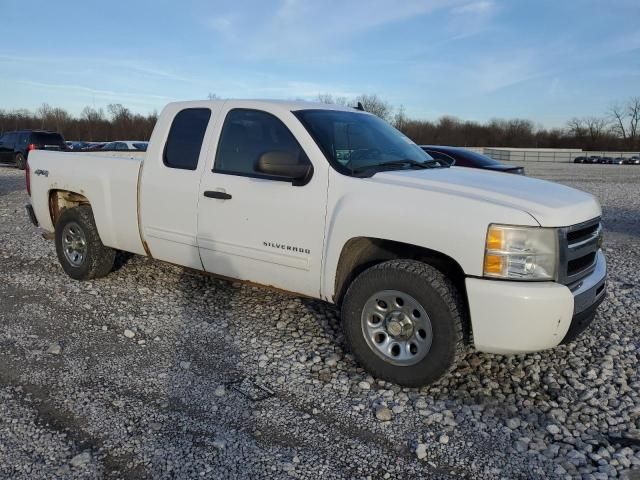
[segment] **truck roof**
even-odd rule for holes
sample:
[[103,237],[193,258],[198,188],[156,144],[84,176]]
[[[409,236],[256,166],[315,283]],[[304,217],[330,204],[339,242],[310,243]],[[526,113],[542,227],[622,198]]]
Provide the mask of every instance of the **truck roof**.
[[238,108],[262,108],[266,107],[277,108],[288,111],[293,111],[314,109],[333,110],[356,112],[358,111],[354,107],[298,100],[249,99],[222,99],[220,100],[205,100],[187,101],[171,102],[166,106],[176,110],[187,108],[209,107],[215,105],[220,105],[226,103],[231,103]]

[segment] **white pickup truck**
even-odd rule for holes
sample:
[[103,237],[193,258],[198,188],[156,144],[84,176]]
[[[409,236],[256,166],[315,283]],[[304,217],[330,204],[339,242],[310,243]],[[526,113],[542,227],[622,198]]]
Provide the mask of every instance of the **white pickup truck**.
[[146,152],[136,159],[93,154],[34,151],[29,158],[27,177],[32,202],[26,207],[34,223],[54,236],[58,257],[64,271],[75,280],[88,280],[109,274],[118,249],[210,273],[271,286],[339,305],[346,339],[360,364],[377,377],[412,387],[432,382],[452,367],[468,342],[483,352],[516,353],[543,350],[571,340],[588,326],[605,294],[606,264],[601,247],[601,208],[591,195],[554,183],[524,177],[443,165],[378,117],[356,109],[302,102],[229,100],[169,103],[161,113]]

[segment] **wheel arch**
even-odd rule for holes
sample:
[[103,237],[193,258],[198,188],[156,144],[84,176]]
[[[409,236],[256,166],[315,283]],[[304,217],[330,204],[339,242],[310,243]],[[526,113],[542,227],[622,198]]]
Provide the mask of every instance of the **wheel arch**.
[[72,208],[81,205],[91,205],[89,199],[83,194],[69,190],[57,189],[53,189],[49,191],[48,197],[49,213],[52,224],[54,228],[62,212],[67,208]]
[[[432,266],[444,274],[454,285],[460,293],[464,303],[465,313],[464,318],[468,319],[468,306],[465,283],[465,274],[463,269],[455,259],[441,252],[427,248],[393,240],[369,237],[356,237],[350,239],[344,244],[340,254],[335,277],[333,301],[340,306],[349,286],[356,277],[369,268],[386,261],[400,259],[408,259],[420,261]],[[470,332],[470,322],[464,320],[465,338]]]

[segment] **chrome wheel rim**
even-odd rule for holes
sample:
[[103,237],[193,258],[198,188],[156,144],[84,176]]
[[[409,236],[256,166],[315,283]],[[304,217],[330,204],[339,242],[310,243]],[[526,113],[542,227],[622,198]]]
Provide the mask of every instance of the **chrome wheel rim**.
[[364,306],[361,319],[362,331],[368,345],[375,354],[391,364],[402,366],[414,365],[424,359],[430,349],[433,337],[431,323],[428,315],[423,306],[412,296],[400,291],[392,290],[385,290],[376,293],[369,298]]
[[62,246],[65,257],[69,263],[75,267],[78,267],[82,265],[86,257],[87,245],[86,239],[83,231],[78,224],[74,222],[70,222],[63,227],[62,238]]

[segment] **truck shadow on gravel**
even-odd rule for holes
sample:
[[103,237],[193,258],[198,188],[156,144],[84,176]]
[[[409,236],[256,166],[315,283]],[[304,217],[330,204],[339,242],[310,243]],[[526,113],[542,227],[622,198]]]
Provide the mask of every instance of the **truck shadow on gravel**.
[[117,251],[115,258],[113,267],[112,272],[116,272],[126,266],[133,257],[135,257],[135,254],[129,252],[121,251]]
[[[362,379],[362,371],[351,358],[346,358],[337,309],[324,302],[299,297],[265,287],[231,281],[184,270],[178,274],[180,288],[176,308],[180,311],[182,340],[173,344],[173,367],[169,367],[163,395],[166,406],[163,425],[171,422],[170,430],[160,429],[144,448],[149,451],[168,451],[192,441],[194,447],[192,452],[196,465],[202,458],[216,472],[226,471],[224,477],[253,477],[257,473],[270,476],[264,465],[251,465],[252,459],[277,452],[276,457],[292,458],[296,455],[329,458],[348,478],[357,473],[349,458],[345,458],[335,444],[325,441],[328,437],[340,442],[354,442],[358,449],[379,451],[382,457],[393,454],[402,462],[414,463],[414,456],[369,425],[354,422],[352,418],[339,416],[323,407],[325,399],[309,390],[311,381],[318,385],[337,380],[315,368],[314,358],[337,352],[343,360],[337,374],[350,376],[352,383]],[[149,472],[161,472],[164,468],[163,459],[153,459]],[[221,443],[225,444],[223,457],[220,453]],[[301,355],[309,360],[298,360]]]
[[[223,439],[232,440],[242,431],[251,449],[291,448],[298,447],[303,438],[292,437],[276,428],[271,419],[254,414],[257,409],[266,408],[272,411],[294,411],[297,418],[311,411],[321,402],[314,395],[300,396],[296,393],[311,379],[324,383],[331,381],[331,377],[306,367],[297,372],[285,371],[287,382],[276,382],[281,370],[291,364],[301,354],[311,359],[318,354],[319,345],[344,357],[346,352],[337,309],[322,301],[304,298],[265,287],[217,278],[185,269],[179,275],[181,316],[188,322],[184,327],[185,341],[175,347],[173,354],[174,367],[166,383],[166,400],[173,412],[175,408],[184,412],[186,404],[208,418],[211,435],[200,436],[199,441],[206,450],[211,448],[212,442]],[[380,445],[385,442],[383,437],[378,438],[365,427],[333,420],[325,426],[344,435]],[[344,373],[358,381],[363,372],[351,358],[344,358]],[[206,399],[210,406],[215,404],[216,415],[211,416],[195,398]],[[276,343],[282,351],[282,358],[274,358],[271,346]],[[226,395],[216,397],[216,388],[225,387]],[[313,443],[314,431],[307,431],[308,441]],[[162,442],[175,442],[175,438],[169,434]],[[270,357],[268,361],[260,360],[265,353]],[[189,364],[187,369],[179,368],[185,361]],[[253,431],[262,432],[254,438]],[[316,413],[318,422],[323,414]]]

